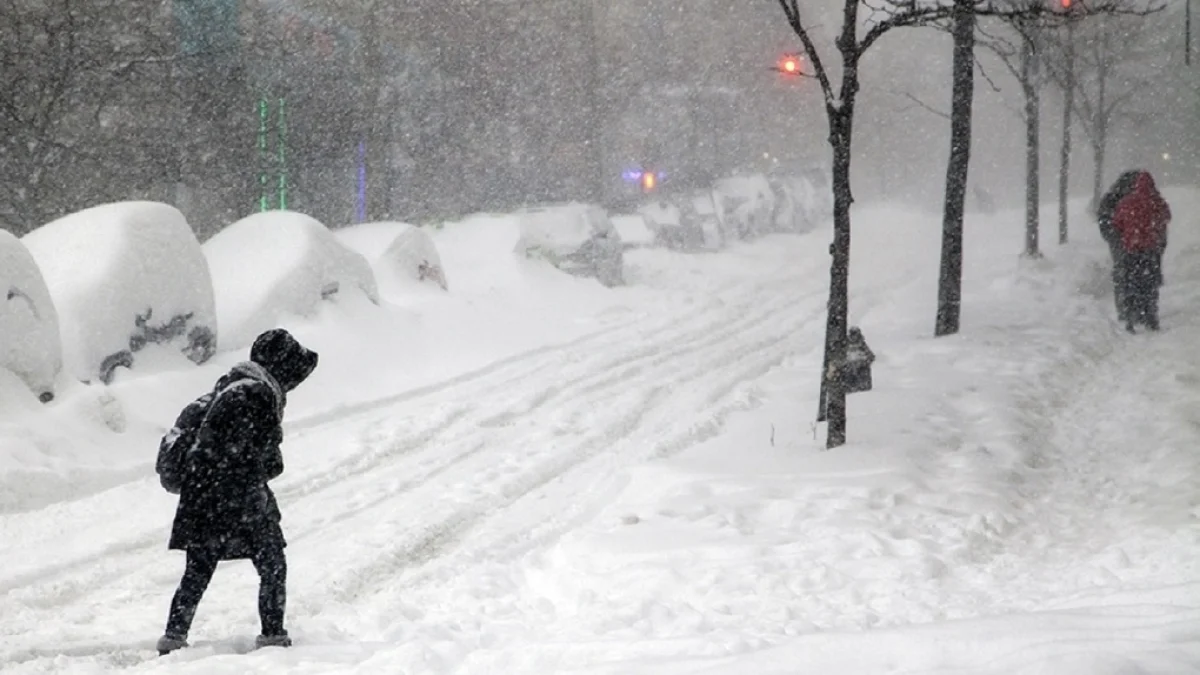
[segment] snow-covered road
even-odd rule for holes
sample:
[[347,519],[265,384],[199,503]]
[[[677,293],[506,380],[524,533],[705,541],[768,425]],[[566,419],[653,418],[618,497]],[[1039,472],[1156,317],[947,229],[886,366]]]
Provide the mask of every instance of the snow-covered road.
[[[753,382],[781,363],[798,348],[795,338],[804,323],[823,320],[823,287],[798,283],[810,271],[787,258],[787,249],[762,249],[750,275],[708,283],[693,303],[638,315],[574,341],[524,354],[440,385],[290,423],[287,450],[288,472],[275,484],[290,542],[292,600],[288,619],[297,626],[312,626],[323,617],[367,640],[383,638],[362,633],[395,620],[395,602],[418,585],[470,573],[473,560],[508,560],[558,536],[604,503],[617,472],[606,470],[676,453],[715,433],[725,415],[754,406]],[[5,535],[23,546],[0,549],[0,589],[10,604],[0,618],[0,635],[17,648],[8,659],[32,667],[52,653],[71,652],[73,636],[109,634],[112,647],[140,644],[155,635],[178,573],[178,557],[163,550],[171,505],[153,480],[142,480],[87,498],[5,517]],[[204,602],[194,637],[255,634],[255,620],[243,599],[253,597],[254,574],[230,574],[225,565]],[[125,620],[131,608],[139,615],[133,627]],[[103,537],[81,537],[81,533],[103,531]],[[104,620],[115,609],[123,619]]]
[[287,426],[286,473],[275,484],[289,541],[289,622],[297,647],[244,654],[258,629],[254,606],[257,578],[248,562],[222,565],[200,608],[189,649],[159,660],[151,650],[182,567],[181,555],[164,550],[174,503],[149,473],[104,491],[0,516],[0,667],[5,673],[134,672],[673,673],[1185,673],[1200,670],[1200,360],[1200,251],[1180,235],[1169,257],[1162,334],[1128,336],[1111,321],[1102,250],[1085,241],[1052,261],[1018,261],[995,251],[1019,246],[1020,230],[973,230],[983,241],[969,250],[966,326],[961,337],[928,338],[938,221],[888,208],[862,217],[852,307],[877,352],[876,391],[851,401],[852,444],[833,453],[812,452],[812,374],[820,361],[828,258],[812,238],[773,238],[714,256],[641,255],[632,272],[639,287],[619,293],[574,335],[420,387],[369,384],[387,396],[347,402],[313,394]]

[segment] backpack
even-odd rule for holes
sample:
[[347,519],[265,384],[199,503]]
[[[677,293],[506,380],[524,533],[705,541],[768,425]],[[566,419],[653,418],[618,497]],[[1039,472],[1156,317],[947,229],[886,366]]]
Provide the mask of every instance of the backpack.
[[202,396],[186,406],[178,416],[173,427],[161,440],[156,463],[156,472],[159,476],[162,487],[171,494],[179,494],[182,486],[187,453],[196,445],[200,431],[203,426],[212,402],[215,397],[215,391]]

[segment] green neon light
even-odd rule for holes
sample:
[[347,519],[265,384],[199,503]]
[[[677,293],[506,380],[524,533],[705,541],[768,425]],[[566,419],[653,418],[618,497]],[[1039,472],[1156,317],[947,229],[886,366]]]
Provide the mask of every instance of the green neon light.
[[279,206],[281,210],[287,208],[288,178],[286,159],[286,136],[287,132],[285,112],[285,99],[281,98],[278,101],[278,142],[279,184]]

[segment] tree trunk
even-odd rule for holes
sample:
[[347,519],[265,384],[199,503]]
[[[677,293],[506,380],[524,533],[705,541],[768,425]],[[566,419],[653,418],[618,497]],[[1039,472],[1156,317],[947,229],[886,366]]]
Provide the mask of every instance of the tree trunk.
[[841,365],[844,364],[848,323],[848,278],[851,237],[850,209],[853,202],[850,179],[853,103],[843,102],[842,108],[828,110],[831,129],[830,141],[833,155],[832,170],[834,237],[831,247],[830,292],[828,304],[824,359],[818,421],[828,420],[826,447],[831,449],[846,443],[846,393]]
[[1058,215],[1059,225],[1059,245],[1065,245],[1068,241],[1068,220],[1069,214],[1068,205],[1071,143],[1071,121],[1075,90],[1074,49],[1074,23],[1067,23],[1066,65],[1066,80],[1064,84],[1064,95],[1062,129],[1062,142],[1060,150],[1059,185],[1058,197],[1059,207]]
[[1092,140],[1093,160],[1093,191],[1092,202],[1093,208],[1098,208],[1104,189],[1104,169],[1107,139],[1107,126],[1108,122],[1107,111],[1108,102],[1106,96],[1108,71],[1107,62],[1103,62],[1097,73],[1097,96],[1093,126],[1094,132]]
[[1024,255],[1031,258],[1041,258],[1039,247],[1039,189],[1040,185],[1039,166],[1040,141],[1039,134],[1039,91],[1037,71],[1037,52],[1035,43],[1031,37],[1025,41],[1021,64],[1022,82],[1025,98],[1026,146],[1026,189],[1025,212],[1026,231]]
[[1094,169],[1093,174],[1093,206],[1097,208],[1104,191],[1104,170],[1106,151],[1106,137],[1107,133],[1106,124],[1098,119],[1096,126],[1095,136],[1092,140],[1092,149]]
[[935,335],[941,336],[958,333],[960,322],[963,240],[963,221],[970,155],[974,74],[974,42],[976,17],[970,0],[955,0],[955,11],[953,19],[953,48],[950,152],[947,169],[943,222],[942,242]]

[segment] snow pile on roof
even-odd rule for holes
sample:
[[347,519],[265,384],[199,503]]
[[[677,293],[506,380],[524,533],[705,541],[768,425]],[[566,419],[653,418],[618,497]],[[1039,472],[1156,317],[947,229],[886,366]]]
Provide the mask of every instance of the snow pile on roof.
[[34,393],[49,399],[53,394],[54,381],[62,367],[62,353],[57,312],[44,279],[35,261],[24,245],[11,233],[0,229],[0,295],[0,352],[0,369],[6,369],[17,375]]
[[519,220],[520,236],[515,249],[522,256],[545,259],[559,269],[574,275],[595,278],[608,287],[623,284],[622,262],[623,244],[605,209],[590,204],[570,203],[524,209],[516,214]]
[[375,276],[365,257],[342,244],[322,223],[306,215],[289,211],[268,211],[251,215],[230,225],[204,244],[203,251],[211,269],[221,332],[221,349],[232,349],[249,345],[259,333],[277,326],[284,316],[310,316],[323,300],[350,292],[361,293],[374,304],[379,298]]
[[211,279],[200,246],[182,214],[172,206],[153,202],[121,202],[97,206],[60,218],[25,236],[23,241],[38,264],[58,312],[65,365],[70,373],[84,381],[109,381],[117,365],[131,366],[136,352],[149,343],[169,344],[178,348],[198,364],[211,356],[215,345],[216,324]]
[[380,221],[340,227],[331,230],[336,239],[346,247],[362,255],[369,261],[374,262],[399,234],[406,229],[415,226],[408,223],[397,221]]
[[615,215],[611,217],[611,221],[623,242],[628,245],[643,246],[653,245],[655,241],[655,233],[649,226],[645,217],[639,214],[630,215]]

